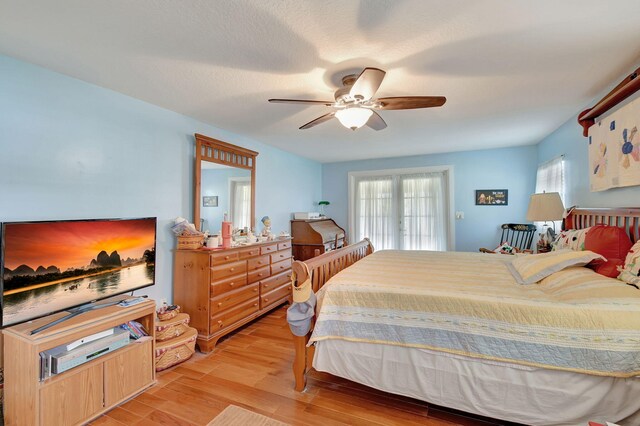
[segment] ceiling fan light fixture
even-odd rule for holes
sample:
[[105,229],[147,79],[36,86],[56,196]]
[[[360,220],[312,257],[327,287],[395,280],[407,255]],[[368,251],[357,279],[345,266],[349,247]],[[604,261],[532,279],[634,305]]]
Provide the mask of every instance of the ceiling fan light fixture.
[[370,109],[358,107],[351,107],[349,108],[341,109],[335,113],[335,115],[343,126],[352,130],[355,130],[365,125],[373,113]]

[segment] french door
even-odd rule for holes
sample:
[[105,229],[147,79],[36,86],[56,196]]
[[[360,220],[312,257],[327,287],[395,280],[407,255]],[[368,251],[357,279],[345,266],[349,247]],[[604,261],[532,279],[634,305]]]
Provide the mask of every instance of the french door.
[[357,240],[368,237],[376,249],[429,250],[451,250],[451,234],[449,181],[451,170],[446,168],[435,170],[417,172],[413,169],[403,171],[350,173],[350,193],[351,199],[350,220],[351,228]]

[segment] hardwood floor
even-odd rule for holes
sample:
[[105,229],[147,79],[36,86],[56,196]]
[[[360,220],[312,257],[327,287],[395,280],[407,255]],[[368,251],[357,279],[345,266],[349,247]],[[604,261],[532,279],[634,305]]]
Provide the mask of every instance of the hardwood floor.
[[233,404],[293,425],[316,425],[320,426],[341,425],[476,425],[481,426],[509,424],[429,405],[421,401],[389,394],[324,373],[313,372],[309,377],[307,391],[300,393],[293,390],[293,378],[291,367],[293,352],[291,337],[286,320],[286,307],[281,307],[261,319],[246,326],[222,340],[211,354],[196,353],[190,360],[172,369],[157,374],[159,384],[94,421],[93,425],[205,425],[229,405]]

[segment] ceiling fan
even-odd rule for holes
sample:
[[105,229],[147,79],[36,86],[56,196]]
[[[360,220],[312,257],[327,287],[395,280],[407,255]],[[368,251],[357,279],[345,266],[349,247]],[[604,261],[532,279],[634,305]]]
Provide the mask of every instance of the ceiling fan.
[[334,108],[335,110],[319,117],[303,125],[299,129],[308,129],[336,117],[343,126],[355,130],[365,125],[375,130],[382,130],[388,126],[383,119],[375,110],[398,110],[440,107],[446,102],[446,98],[441,96],[410,96],[377,98],[373,97],[383,81],[386,72],[380,69],[367,67],[359,75],[353,74],[347,75],[342,78],[343,87],[337,89],[334,96],[336,101],[303,100],[289,99],[268,99],[273,103],[283,103],[317,105]]

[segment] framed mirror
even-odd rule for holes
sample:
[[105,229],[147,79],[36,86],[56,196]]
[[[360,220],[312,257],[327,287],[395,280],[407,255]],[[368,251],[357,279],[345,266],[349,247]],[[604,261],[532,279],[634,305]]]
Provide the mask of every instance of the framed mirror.
[[194,188],[194,223],[199,230],[214,233],[220,230],[225,212],[235,228],[255,228],[255,171],[257,152],[199,134],[195,134],[196,145],[194,169],[195,173]]

